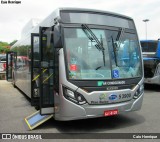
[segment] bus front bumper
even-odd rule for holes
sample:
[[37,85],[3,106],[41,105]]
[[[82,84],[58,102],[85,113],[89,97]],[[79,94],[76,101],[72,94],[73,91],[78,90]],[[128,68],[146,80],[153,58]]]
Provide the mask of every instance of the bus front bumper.
[[160,76],[155,76],[152,78],[145,78],[144,81],[145,84],[155,84],[160,85]]
[[55,120],[66,121],[72,120],[85,119],[89,118],[104,117],[104,112],[108,110],[113,110],[117,109],[118,110],[118,114],[120,114],[132,111],[136,111],[141,109],[144,93],[143,93],[138,97],[140,98],[130,100],[130,101],[118,103],[113,104],[101,105],[78,105],[65,99],[64,101],[63,99],[63,106],[59,107],[55,113]]

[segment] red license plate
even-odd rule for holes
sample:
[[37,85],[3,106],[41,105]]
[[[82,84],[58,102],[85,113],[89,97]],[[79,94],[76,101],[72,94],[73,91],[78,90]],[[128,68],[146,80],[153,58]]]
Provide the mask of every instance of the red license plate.
[[111,116],[119,114],[118,113],[118,109],[114,109],[116,110],[110,110],[104,111],[104,116]]

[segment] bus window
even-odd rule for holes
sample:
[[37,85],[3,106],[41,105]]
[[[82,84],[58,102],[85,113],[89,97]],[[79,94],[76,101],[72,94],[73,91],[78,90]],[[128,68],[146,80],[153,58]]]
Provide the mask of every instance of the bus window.
[[153,42],[149,41],[148,42],[144,41],[141,41],[142,52],[156,52],[158,44],[158,41],[151,41]]

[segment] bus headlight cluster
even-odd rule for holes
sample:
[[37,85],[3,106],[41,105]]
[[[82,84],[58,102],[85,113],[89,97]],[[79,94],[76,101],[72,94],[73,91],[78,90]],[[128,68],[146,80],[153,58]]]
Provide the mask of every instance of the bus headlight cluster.
[[144,84],[140,85],[133,98],[136,99],[144,92],[144,85],[142,85]]
[[72,90],[63,86],[63,94],[65,98],[77,104],[83,105],[83,104],[87,103],[87,102],[83,96],[84,95],[79,94],[81,93],[75,92]]

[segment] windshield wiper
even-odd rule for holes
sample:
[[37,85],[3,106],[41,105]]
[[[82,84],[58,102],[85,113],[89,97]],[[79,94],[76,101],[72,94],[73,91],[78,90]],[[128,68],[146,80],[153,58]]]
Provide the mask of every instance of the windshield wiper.
[[103,57],[104,67],[105,65],[105,54],[104,50],[105,50],[103,46],[103,41],[102,36],[101,34],[101,39],[102,51]]
[[105,57],[104,50],[105,50],[103,46],[103,42],[102,37],[101,35],[101,43],[96,36],[92,31],[86,24],[82,24],[81,27],[82,25],[82,29],[87,36],[91,41],[92,42],[96,42],[96,43],[95,47],[100,51],[102,51],[103,57],[104,67],[105,65]]
[[[112,36],[111,35],[113,49],[114,54],[114,58],[116,66],[118,66],[117,57],[116,51],[120,48],[120,45],[123,32],[124,34],[124,30],[125,29],[121,28],[120,29],[118,32],[118,34],[116,38],[116,44],[118,40],[118,45],[117,43],[115,47],[114,41]],[[117,50],[117,48],[118,48],[118,49]]]
[[100,66],[95,69],[95,70],[99,70],[102,66]]
[[96,36],[92,31],[86,24],[82,24],[81,27],[82,25],[82,29],[90,40],[93,42],[95,41],[97,44],[95,46],[99,49],[97,50],[102,50],[103,48],[100,42]]
[[120,48],[121,39],[124,32],[124,30],[125,29],[121,28],[120,29],[118,32],[118,34],[116,38],[116,41],[118,41],[118,48]]
[[111,35],[113,49],[114,54],[114,58],[116,66],[117,68],[118,65],[117,60],[116,49],[113,38]]
[[125,29],[121,28],[120,29],[118,32],[118,34],[116,38],[116,41],[119,41],[121,38],[122,34],[124,30]]

